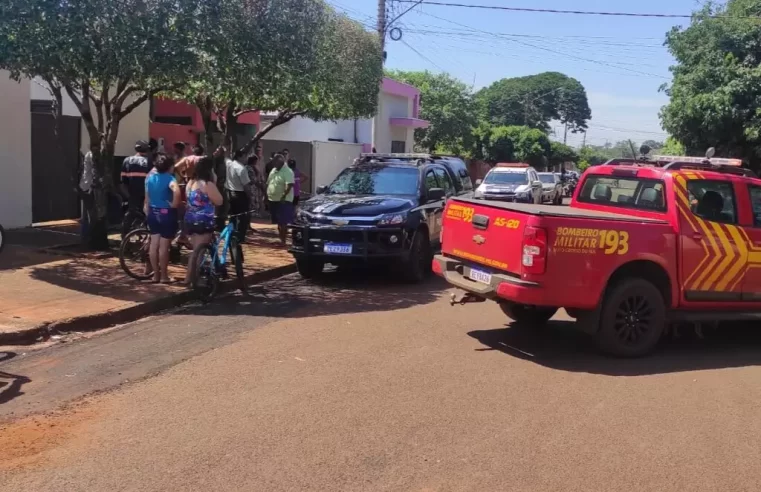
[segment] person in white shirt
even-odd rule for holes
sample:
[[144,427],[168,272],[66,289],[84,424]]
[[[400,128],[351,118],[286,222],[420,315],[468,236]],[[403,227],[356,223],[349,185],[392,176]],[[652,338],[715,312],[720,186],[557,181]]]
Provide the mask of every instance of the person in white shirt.
[[[234,152],[233,159],[226,159],[226,174],[225,189],[228,196],[228,215],[244,214],[250,210],[249,190],[251,181],[249,176],[248,171],[243,163],[245,157],[241,149]],[[237,226],[236,230],[239,242],[243,242],[250,224],[250,218],[246,216],[237,217]]]

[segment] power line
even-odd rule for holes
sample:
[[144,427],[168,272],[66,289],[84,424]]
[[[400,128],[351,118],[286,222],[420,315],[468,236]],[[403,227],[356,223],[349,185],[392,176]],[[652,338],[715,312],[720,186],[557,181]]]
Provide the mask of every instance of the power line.
[[[509,11],[518,12],[541,13],[560,14],[583,15],[626,17],[653,18],[669,18],[692,19],[692,14],[671,14],[649,13],[618,12],[602,11],[587,11],[571,10],[549,9],[510,7],[485,5],[479,5],[448,2],[426,1],[425,5],[479,9]],[[712,17],[714,18],[761,19],[757,16],[729,16],[717,15]],[[400,3],[410,3],[415,0],[396,0]]]
[[423,59],[431,64],[443,72],[447,72],[446,70],[416,49],[402,39],[399,41],[403,44]]
[[[623,66],[618,66],[610,62],[606,62],[582,57],[545,47],[532,44],[527,42],[509,38],[502,38],[511,42],[553,53],[566,57],[578,60],[596,64],[641,75],[653,77],[666,80],[671,80],[671,78],[664,76],[627,68]],[[470,26],[431,14],[424,12],[420,12],[423,14],[475,32],[479,32],[492,35],[494,34],[484,30],[474,28]],[[430,2],[425,3],[430,5]]]

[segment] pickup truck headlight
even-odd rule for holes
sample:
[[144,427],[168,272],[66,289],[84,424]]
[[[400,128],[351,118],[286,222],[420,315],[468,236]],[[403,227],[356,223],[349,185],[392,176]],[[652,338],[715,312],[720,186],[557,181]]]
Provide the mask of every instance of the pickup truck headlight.
[[310,221],[311,215],[307,212],[300,210],[296,215],[294,222],[294,223],[299,224],[308,224]]
[[391,225],[396,225],[404,223],[406,221],[407,215],[406,213],[398,213],[394,214],[387,214],[381,217],[376,225],[382,226]]
[[520,191],[522,192],[517,192],[516,195],[517,198],[527,198],[528,196],[528,192],[524,191]]

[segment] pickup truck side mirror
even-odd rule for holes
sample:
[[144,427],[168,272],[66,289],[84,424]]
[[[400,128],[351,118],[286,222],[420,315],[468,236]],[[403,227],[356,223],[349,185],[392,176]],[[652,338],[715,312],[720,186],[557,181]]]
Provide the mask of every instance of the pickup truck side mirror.
[[316,194],[323,194],[327,191],[328,187],[326,186],[318,186],[316,189]]
[[477,179],[475,182],[475,186],[480,186],[483,182],[483,180],[481,179]]
[[427,191],[427,199],[429,203],[443,200],[446,196],[445,190],[441,188],[432,188]]

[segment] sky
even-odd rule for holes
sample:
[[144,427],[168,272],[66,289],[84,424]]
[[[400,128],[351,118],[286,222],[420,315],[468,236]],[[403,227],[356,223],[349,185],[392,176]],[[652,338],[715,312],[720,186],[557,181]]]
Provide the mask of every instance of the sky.
[[[661,141],[667,137],[660,124],[658,113],[669,98],[658,89],[671,81],[669,67],[675,62],[663,44],[667,32],[674,26],[686,26],[690,19],[603,16],[517,12],[431,5],[424,2],[392,24],[401,30],[401,41],[387,40],[387,69],[445,71],[478,90],[500,79],[554,71],[563,73],[580,81],[586,89],[592,114],[586,138],[588,144],[601,145],[631,138],[636,143],[651,139]],[[609,0],[439,0],[450,3],[552,9],[688,15],[705,3],[698,0],[641,0],[635,1]],[[334,7],[371,28],[376,24],[378,0],[328,0]],[[390,19],[410,7],[408,3],[387,0]],[[580,146],[584,136],[568,133],[568,144]],[[555,122],[552,139],[563,141],[563,128]]]

